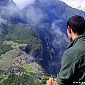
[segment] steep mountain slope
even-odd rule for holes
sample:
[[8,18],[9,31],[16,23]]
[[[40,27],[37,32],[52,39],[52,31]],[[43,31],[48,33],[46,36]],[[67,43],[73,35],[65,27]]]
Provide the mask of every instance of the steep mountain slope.
[[29,5],[22,10],[20,15],[21,15],[23,20],[24,20],[28,23],[32,24],[34,28],[38,29],[39,30],[39,34],[42,46],[41,53],[42,53],[40,57],[42,57],[43,63],[41,63],[44,68],[47,69],[48,72],[50,73],[54,72],[52,73],[57,73],[59,71],[60,67],[60,63],[62,54],[66,47],[66,44],[69,42],[66,35],[66,22],[69,17],[73,15],[80,15],[84,17],[85,17],[85,12],[75,9],[72,8],[68,6],[64,3],[58,0],[43,0],[45,1],[36,0],[34,4]]
[[[0,74],[0,84],[2,85],[6,84],[7,81],[7,85],[12,85],[13,81],[15,85],[14,79],[15,81],[16,79],[16,85],[18,84],[21,85],[21,80],[24,80],[24,84],[26,80],[27,83],[24,85],[29,85],[29,81],[28,83],[29,80],[31,84],[36,85],[36,84],[38,85],[37,83],[39,83],[39,85],[41,85],[42,81],[43,82],[42,78],[45,74],[44,70],[45,71],[42,67],[37,61],[36,57],[35,56],[35,51],[39,50],[41,45],[39,40],[38,38],[37,31],[30,26],[32,25],[24,24],[19,24],[13,25],[15,24],[12,24],[8,25],[6,30],[4,29],[3,28],[2,35],[0,35],[1,36],[4,38],[0,41],[1,45],[0,46],[0,72],[3,72],[1,73]],[[14,80],[10,80],[8,79],[12,79],[13,76]],[[21,78],[23,79],[20,79]],[[23,85],[23,82],[22,83]]]
[[47,76],[47,73],[53,74],[57,74],[59,72],[61,64],[61,57],[63,53],[66,48],[66,46],[69,41],[66,35],[66,22],[69,17],[76,14],[77,16],[77,14],[82,16],[85,17],[85,12],[75,9],[72,8],[68,6],[64,3],[58,0],[42,0],[44,1],[38,0],[34,0],[36,1],[32,4],[31,4],[20,10],[15,3],[11,0],[1,0],[0,3],[0,84],[3,85],[27,85],[42,85],[46,83],[45,80],[49,78],[49,76]]

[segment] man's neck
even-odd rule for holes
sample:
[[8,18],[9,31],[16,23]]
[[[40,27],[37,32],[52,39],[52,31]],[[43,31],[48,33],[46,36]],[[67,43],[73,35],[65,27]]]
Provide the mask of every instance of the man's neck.
[[72,40],[75,40],[78,36],[79,35],[75,34],[72,36]]

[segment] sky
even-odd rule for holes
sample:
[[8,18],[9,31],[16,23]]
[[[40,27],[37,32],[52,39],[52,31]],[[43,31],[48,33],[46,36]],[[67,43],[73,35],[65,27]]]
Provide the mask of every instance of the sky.
[[36,0],[13,0],[21,10],[23,8],[25,7],[29,4],[31,4]]
[[66,4],[74,8],[85,11],[85,0],[59,0],[65,2]]
[[[65,2],[66,4],[74,8],[78,8],[77,9],[85,11],[85,0],[59,0]],[[35,0],[13,0],[17,5],[20,9],[21,9],[28,5],[28,4],[32,4]]]

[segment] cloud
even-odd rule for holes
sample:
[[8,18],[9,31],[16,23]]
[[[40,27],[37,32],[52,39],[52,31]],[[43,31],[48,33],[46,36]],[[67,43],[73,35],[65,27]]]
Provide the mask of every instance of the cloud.
[[18,12],[19,14],[19,9],[15,6],[12,4],[10,4],[6,6],[5,5],[4,9],[7,9],[5,10],[9,12],[5,15],[11,16],[12,14],[12,16],[17,14]]
[[85,11],[85,0],[80,1],[82,0],[59,0],[65,2],[66,4],[74,8]]
[[[58,46],[59,44],[59,46],[67,44],[69,41],[65,33],[62,32],[60,26],[59,28],[58,23],[61,23],[63,21],[57,20],[52,23],[51,33],[52,33],[54,37],[53,44],[54,46]],[[62,41],[63,41],[63,42],[62,43]]]
[[6,22],[8,21],[2,18],[1,17],[0,15],[0,24],[4,23],[8,23]]
[[31,4],[35,2],[35,0],[13,0],[20,9],[24,8],[25,7],[29,4]]
[[[66,4],[74,8],[85,11],[85,0],[80,1],[82,0],[59,0],[65,2]],[[30,4],[32,4],[36,1],[34,0],[13,0],[20,9],[24,8],[25,7]],[[46,2],[47,2],[47,0],[40,0],[40,2],[43,2],[41,3]],[[48,2],[57,1],[55,0],[48,0]]]
[[43,20],[45,16],[46,18],[46,15],[41,9],[36,7],[30,6],[27,10],[25,14],[26,14],[26,19],[28,22],[31,21],[31,23],[35,24],[35,25],[42,21],[42,18]]
[[[18,11],[19,13],[19,10],[15,4],[11,1],[10,1],[6,4],[8,5],[2,5],[4,6],[0,7],[0,15],[2,16],[6,16],[15,15]],[[5,3],[4,0],[3,3]]]

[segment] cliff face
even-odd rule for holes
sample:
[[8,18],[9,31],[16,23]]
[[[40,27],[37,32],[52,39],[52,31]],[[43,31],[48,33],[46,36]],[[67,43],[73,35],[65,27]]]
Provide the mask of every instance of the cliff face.
[[41,66],[37,63],[34,57],[28,54],[27,54],[23,51],[17,47],[17,48],[14,49],[9,51],[4,54],[3,53],[0,57],[1,61],[0,59],[1,63],[0,61],[0,67],[2,70],[6,70],[9,75],[12,74],[23,75],[28,73],[26,73],[27,71],[30,75],[30,73],[39,74],[40,75],[41,74],[42,75],[43,74],[43,70]]
[[45,1],[47,0],[42,1],[38,0],[33,4],[29,5],[23,9],[22,10],[21,12],[24,12],[22,13],[23,17],[21,18],[26,19],[24,20],[28,23],[30,23],[35,27],[33,28],[37,28],[39,31],[39,38],[41,42],[42,46],[42,47],[41,51],[38,51],[37,56],[38,57],[42,58],[42,63],[40,60],[41,65],[50,73],[55,73],[53,72],[58,73],[60,68],[61,57],[63,53],[66,48],[66,46],[69,41],[66,35],[66,22],[69,17],[73,15],[80,15],[84,17],[85,17],[85,12],[77,10],[78,9],[74,9],[68,6],[64,3],[58,0],[54,1],[56,0],[51,0]]
[[[0,3],[0,74],[1,76],[0,77],[1,83],[5,85],[4,82],[7,82],[11,84],[11,85],[14,84],[17,85],[18,82],[21,85],[24,85],[23,83],[24,81],[25,85],[41,85],[42,85],[46,82],[44,81],[50,77],[48,76],[44,76],[48,73],[52,74],[56,74],[59,72],[61,63],[61,57],[63,53],[66,48],[66,46],[69,41],[66,35],[66,22],[69,17],[76,14],[77,16],[77,14],[82,16],[85,17],[85,12],[74,9],[68,6],[64,3],[59,1],[60,0],[46,0],[40,1],[42,0],[37,0],[32,4],[29,5],[22,9],[19,9],[15,3],[11,0],[1,0]],[[31,84],[28,83],[31,82]],[[13,80],[11,79],[14,78]],[[15,83],[16,80],[16,84]]]
[[[35,85],[39,83],[39,85],[41,85],[42,81],[41,84],[39,81],[43,80],[41,79],[44,74],[45,76],[45,74],[44,70],[45,71],[42,67],[37,61],[37,59],[36,59],[34,54],[35,52],[35,50],[40,49],[41,44],[40,43],[39,39],[38,38],[37,31],[30,26],[32,25],[24,24],[15,24],[17,25],[12,24],[10,25],[8,24],[6,31],[4,28],[2,31],[2,35],[0,35],[0,84],[4,84],[6,85],[6,81],[8,85],[12,84],[14,82],[15,85],[20,84],[27,83],[24,85],[28,85],[30,81],[30,85]],[[11,79],[13,78],[13,80],[9,80]]]

